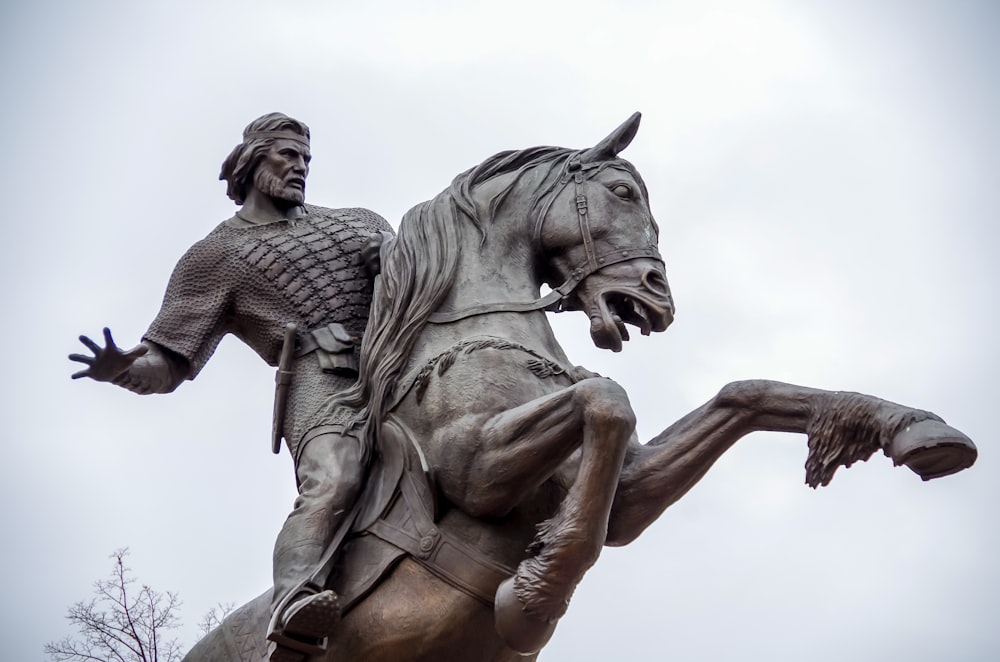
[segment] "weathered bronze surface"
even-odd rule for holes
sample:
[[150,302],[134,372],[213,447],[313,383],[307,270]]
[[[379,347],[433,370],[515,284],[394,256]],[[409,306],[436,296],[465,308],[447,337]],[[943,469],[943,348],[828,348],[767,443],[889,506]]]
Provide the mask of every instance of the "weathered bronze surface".
[[534,658],[551,636],[579,581],[606,545],[627,545],[694,485],[729,447],[750,432],[768,430],[804,433],[808,437],[807,483],[826,486],[836,470],[880,451],[928,480],[960,471],[976,461],[975,445],[933,414],[857,393],[825,391],[765,380],[738,381],[643,445],[635,435],[635,416],[623,388],[572,364],[554,338],[544,311],[577,310],[586,314],[593,343],[619,351],[631,325],[645,334],[666,329],[675,314],[645,186],[634,166],[618,156],[638,130],[638,113],[594,147],[582,150],[546,147],[500,153],[455,178],[448,189],[404,215],[397,238],[381,246],[380,267],[362,347],[358,381],[349,388],[334,388],[311,422],[353,430],[368,472],[347,520],[353,524],[326,585],[315,587],[315,596],[338,595],[340,621],[314,638],[276,639],[269,652],[265,638],[274,602],[270,591],[234,612],[187,655],[188,662],[224,660],[433,661],[500,662]]
[[336,622],[336,596],[315,586],[324,582],[330,564],[321,558],[334,539],[343,513],[350,509],[363,482],[362,448],[356,436],[343,434],[342,426],[317,425],[317,413],[325,398],[350,386],[356,378],[360,338],[366,323],[372,288],[371,276],[383,233],[391,234],[391,227],[380,216],[366,209],[329,209],[305,204],[305,187],[311,158],[308,126],[279,113],[270,113],[247,125],[241,142],[224,161],[220,175],[239,210],[186,252],[173,272],[160,311],[137,347],[127,351],[118,350],[107,328],[104,348],[85,336],[80,338],[93,354],[69,356],[87,367],[72,376],[108,381],[141,394],[171,392],[185,380],[195,378],[225,335],[232,332],[272,366],[278,366],[274,430],[275,453],[283,436],[294,459],[299,496],[277,539],[274,552],[274,619],[268,630],[275,640],[293,632],[315,638],[315,622]]

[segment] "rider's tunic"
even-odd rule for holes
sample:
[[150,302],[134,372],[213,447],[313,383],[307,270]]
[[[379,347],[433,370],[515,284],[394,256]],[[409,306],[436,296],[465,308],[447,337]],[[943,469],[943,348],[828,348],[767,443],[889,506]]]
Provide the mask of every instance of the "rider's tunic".
[[[374,234],[393,230],[382,217],[364,208],[329,209],[306,204],[304,218],[261,225],[242,225],[235,218],[222,223],[181,258],[170,279],[161,309],[143,337],[185,358],[191,366],[187,379],[193,379],[204,366],[225,334],[232,333],[249,346],[270,365],[278,365],[286,323],[295,322],[301,332],[327,328],[331,324],[340,324],[349,336],[359,340],[365,330],[373,285],[361,257],[361,250]],[[296,359],[283,431],[293,456],[297,458],[301,436],[312,427],[316,412],[326,396],[353,384],[354,376],[324,372],[313,353]],[[355,354],[361,343],[354,342]]]

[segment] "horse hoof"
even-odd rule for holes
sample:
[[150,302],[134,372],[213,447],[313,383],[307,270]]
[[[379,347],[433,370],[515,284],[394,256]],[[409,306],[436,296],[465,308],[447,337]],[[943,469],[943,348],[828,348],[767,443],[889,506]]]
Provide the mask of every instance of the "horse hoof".
[[928,419],[910,425],[892,439],[886,451],[896,466],[904,464],[926,481],[956,473],[972,466],[977,457],[977,448],[968,437],[959,431],[939,421]]
[[530,655],[538,652],[550,639],[557,624],[537,619],[525,611],[514,590],[514,578],[512,577],[500,583],[495,598],[495,627],[506,645],[521,655]]

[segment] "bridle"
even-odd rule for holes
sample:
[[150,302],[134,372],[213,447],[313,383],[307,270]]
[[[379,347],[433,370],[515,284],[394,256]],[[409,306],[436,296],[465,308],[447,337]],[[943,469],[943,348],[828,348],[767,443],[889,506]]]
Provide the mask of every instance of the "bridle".
[[[479,304],[448,312],[436,312],[430,315],[427,322],[435,324],[445,324],[480,315],[499,312],[529,312],[539,310],[562,312],[564,302],[585,278],[609,266],[642,258],[651,258],[663,263],[663,258],[653,243],[611,250],[598,255],[590,226],[588,204],[583,188],[586,172],[600,167],[601,162],[583,163],[578,155],[568,163],[566,173],[559,187],[550,194],[550,200],[554,200],[572,180],[575,188],[575,203],[582,243],[585,251],[585,260],[571,270],[561,285],[533,301],[521,302],[503,302]],[[544,223],[548,215],[549,205],[545,205],[539,214],[534,233],[536,243],[541,247],[541,236]]]

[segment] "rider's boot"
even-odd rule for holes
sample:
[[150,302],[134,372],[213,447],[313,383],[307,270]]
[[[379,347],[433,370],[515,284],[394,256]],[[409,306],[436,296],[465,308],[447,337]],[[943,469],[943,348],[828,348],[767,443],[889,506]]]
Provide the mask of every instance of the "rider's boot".
[[340,620],[340,609],[338,595],[330,589],[323,590],[311,584],[304,584],[287,595],[275,608],[268,626],[267,637],[269,642],[268,662],[304,662],[325,654],[328,638]]
[[357,437],[325,432],[318,428],[320,432],[303,441],[296,467],[300,493],[275,543],[274,556],[274,599],[267,637],[271,641],[269,662],[301,662],[322,654],[326,648],[326,642],[341,618],[337,594],[325,587],[337,550],[350,524],[349,514],[352,510],[361,481],[360,445]]

